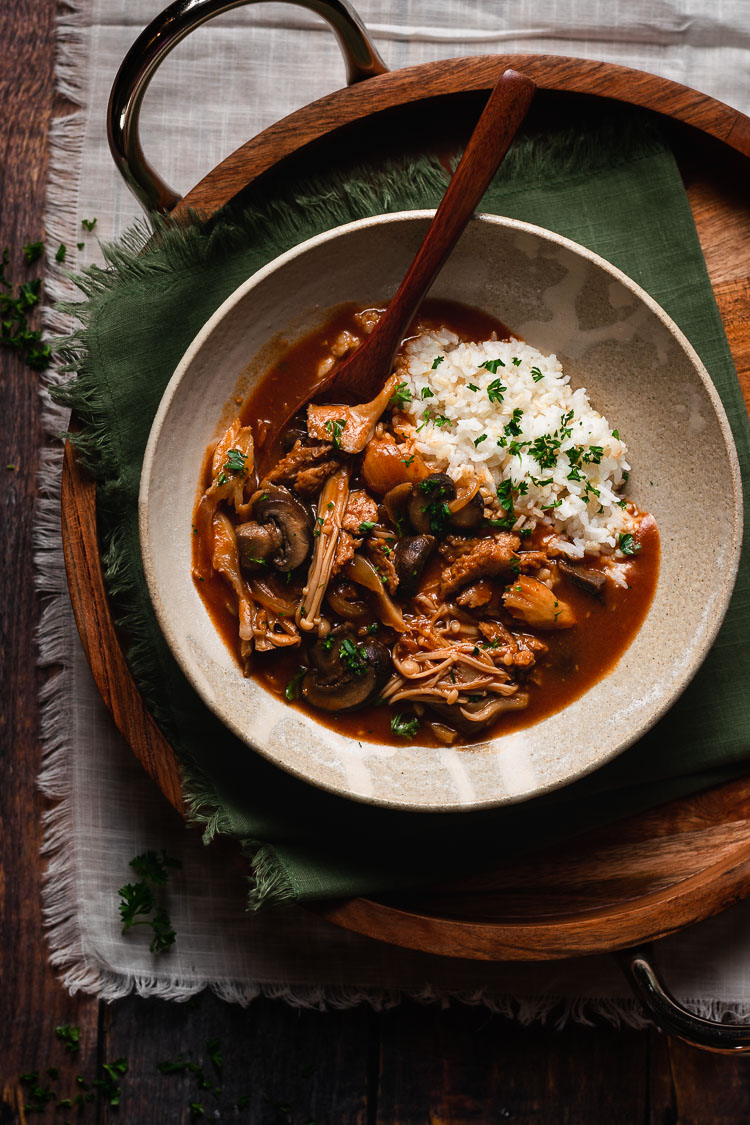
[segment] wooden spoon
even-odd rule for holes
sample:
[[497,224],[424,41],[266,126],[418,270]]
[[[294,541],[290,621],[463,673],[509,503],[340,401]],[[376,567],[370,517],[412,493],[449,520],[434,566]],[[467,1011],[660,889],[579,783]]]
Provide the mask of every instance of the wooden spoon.
[[[420,247],[397,291],[374,330],[355,352],[316,386],[312,397],[317,399],[324,395],[327,401],[369,402],[380,392],[391,371],[394,358],[415,314],[480,201],[528,110],[536,89],[534,81],[509,68],[500,77],[489,98]],[[277,437],[309,399],[309,393],[289,414],[283,424],[272,434],[267,434],[262,444],[266,455],[274,448]]]

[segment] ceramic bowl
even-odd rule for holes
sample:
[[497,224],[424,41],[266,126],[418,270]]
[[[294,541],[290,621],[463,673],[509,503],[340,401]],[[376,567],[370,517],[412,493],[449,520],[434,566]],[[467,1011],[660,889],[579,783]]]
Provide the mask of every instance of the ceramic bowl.
[[612,265],[569,240],[528,224],[488,215],[472,220],[431,291],[432,297],[454,299],[491,313],[534,347],[559,356],[574,385],[586,386],[593,406],[619,424],[633,469],[627,495],[655,516],[661,534],[661,569],[654,600],[640,631],[612,671],[570,706],[524,730],[464,748],[427,748],[415,742],[396,747],[349,739],[275,697],[250,678],[246,680],[213,625],[191,579],[191,523],[203,452],[228,420],[227,403],[259,379],[276,349],[320,327],[333,306],[352,300],[364,307],[386,301],[394,292],[433,214],[425,211],[380,216],[340,227],[303,243],[250,277],[214,314],[191,345],[169,383],[154,422],[144,462],[140,498],[140,528],[144,568],[158,623],[186,676],[211,710],[251,748],[309,782],[353,799],[386,806],[435,811],[469,809],[522,801],[573,781],[610,760],[646,732],[680,695],[704,659],[726,611],[740,555],[742,506],[738,462],[726,416],[709,376],[687,339],[650,297]]

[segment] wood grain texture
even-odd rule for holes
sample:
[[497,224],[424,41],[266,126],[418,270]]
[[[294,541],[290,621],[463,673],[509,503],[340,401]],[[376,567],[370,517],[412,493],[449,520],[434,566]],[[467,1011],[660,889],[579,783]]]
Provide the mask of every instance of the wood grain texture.
[[[616,825],[509,869],[502,868],[457,886],[381,901],[360,899],[314,907],[331,922],[381,940],[437,954],[495,960],[558,958],[612,950],[666,934],[714,913],[750,891],[750,782],[741,781]],[[747,293],[750,256],[750,206],[747,201],[748,159],[715,139],[733,130],[737,111],[648,75],[636,81],[629,71],[629,98],[702,122],[709,134],[678,124],[675,145],[701,242],[745,392],[750,388]],[[112,628],[96,546],[94,487],[83,478],[69,449],[64,490],[64,539],[74,610],[98,686],[135,753],[172,802],[179,808],[178,770],[175,757],[146,712],[129,675]],[[243,189],[257,171],[284,157],[308,120],[308,106],[243,147]],[[428,86],[418,88],[419,106],[435,82],[443,90],[453,89],[459,78],[470,91],[518,59],[451,60],[430,69]],[[539,74],[570,89],[616,90],[623,77],[618,69],[596,64],[578,69],[572,60],[538,60]],[[185,205],[215,205],[225,199],[226,161],[187,197]],[[399,77],[399,97],[415,96],[415,71],[371,79],[362,85],[378,105],[376,84]],[[359,144],[378,134],[377,118],[361,121]],[[343,90],[340,108],[361,90]],[[317,150],[307,145],[305,159],[314,164]],[[327,126],[335,141],[341,119]],[[555,118],[554,99],[541,109]],[[315,126],[323,133],[325,116]]]
[[[37,378],[12,352],[0,349],[0,388],[4,416],[0,429],[1,516],[4,533],[0,539],[0,648],[2,704],[0,708],[0,765],[3,781],[0,791],[0,1105],[0,1122],[18,1120],[29,1091],[18,1084],[19,1073],[53,1065],[60,1067],[59,1089],[72,1087],[74,1073],[97,1055],[97,1004],[86,998],[70,998],[55,982],[42,933],[40,893],[42,864],[39,858],[45,802],[36,786],[40,755],[37,699],[42,678],[36,666],[33,634],[38,612],[33,587],[32,526],[41,435]],[[18,282],[39,273],[42,262],[28,269],[21,265],[23,244],[43,238],[43,213],[47,160],[46,139],[53,101],[54,0],[16,0],[0,7],[0,41],[3,45],[3,61],[0,67],[0,246],[8,244],[10,255],[9,277]],[[81,1025],[81,1052],[75,1059],[54,1039],[54,1027],[69,1021]]]
[[443,106],[429,105],[429,100],[465,92],[491,89],[506,67],[515,69],[531,77],[540,90],[587,94],[621,101],[658,112],[671,119],[682,121],[726,143],[745,155],[750,154],[750,124],[738,111],[687,87],[638,71],[603,62],[545,55],[511,54],[449,59],[390,72],[329,95],[283,119],[235,151],[194,187],[175,213],[183,213],[188,207],[210,213],[237,195],[246,184],[288,156],[349,125],[391,109],[421,102],[439,116]]
[[[17,463],[19,477],[6,477],[3,491],[2,590],[0,621],[3,705],[0,714],[0,754],[4,779],[0,798],[0,1123],[22,1125],[18,1072],[60,1065],[59,1091],[67,1094],[75,1072],[93,1076],[100,1062],[125,1055],[130,1063],[120,1111],[99,1104],[71,1121],[149,1125],[189,1121],[194,1086],[156,1073],[156,1062],[180,1053],[201,1060],[208,1037],[220,1036],[226,1057],[225,1080],[229,1094],[253,1093],[252,1111],[228,1118],[265,1125],[333,1125],[364,1120],[369,1125],[520,1121],[545,1125],[735,1125],[750,1117],[750,1070],[745,1059],[702,1055],[651,1032],[623,1032],[602,1022],[593,1028],[538,1026],[526,1029],[480,1009],[439,1010],[407,1002],[390,1011],[299,1012],[275,1001],[259,1000],[246,1011],[205,993],[195,1004],[177,1005],[131,997],[106,1007],[85,996],[67,997],[48,966],[39,902],[42,863],[39,857],[41,800],[33,782],[39,765],[37,687],[31,629],[35,615],[29,529],[40,434],[35,376],[0,352],[0,377],[3,393],[0,464]],[[16,0],[0,7],[2,117],[0,121],[0,243],[41,237],[47,127],[52,87],[54,0]],[[69,1021],[82,1025],[82,1048],[79,1056],[66,1056],[53,1036],[54,1025]],[[65,1115],[51,1110],[28,1121],[61,1122]],[[622,1099],[604,1097],[607,1085]]]

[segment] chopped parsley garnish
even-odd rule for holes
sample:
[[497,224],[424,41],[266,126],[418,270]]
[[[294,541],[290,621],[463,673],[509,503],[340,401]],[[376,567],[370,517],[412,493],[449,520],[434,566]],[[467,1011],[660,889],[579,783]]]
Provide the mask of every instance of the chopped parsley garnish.
[[503,401],[503,394],[508,388],[502,384],[499,378],[492,381],[487,387],[488,400],[492,403],[496,403],[501,404]]
[[411,401],[413,396],[409,390],[406,382],[400,382],[396,387],[389,401],[389,406],[402,406]]
[[81,225],[89,232],[93,230],[97,223],[97,219],[95,218],[91,220],[86,219],[82,219]]
[[441,414],[433,419],[434,425],[439,428],[447,425],[449,426],[454,424],[446,415]]
[[561,506],[562,502],[561,497],[556,500],[548,505],[543,505],[541,510],[545,511],[555,509]]
[[524,449],[531,444],[527,441],[520,442],[514,439],[508,444],[508,452],[510,456],[516,456],[521,457]]
[[[285,689],[285,697],[287,701],[292,702],[300,698],[300,687],[301,681],[305,674],[306,669],[301,667],[288,682]],[[332,638],[328,637],[323,640],[323,649],[330,649],[332,642]],[[330,642],[326,646],[326,641]]]
[[431,533],[438,536],[442,535],[451,517],[451,510],[446,502],[438,500],[424,506],[423,510],[428,516],[429,527]]
[[167,867],[178,868],[182,866],[181,861],[171,858],[163,849],[161,859],[152,849],[130,860],[130,865],[141,878],[139,882],[123,886],[118,890],[121,900],[119,907],[122,923],[122,934],[137,925],[147,925],[151,927],[153,935],[149,948],[151,952],[163,952],[173,944],[176,936],[166,909],[157,902],[154,887],[166,884],[168,876]]
[[402,713],[396,713],[391,720],[391,728],[394,733],[399,736],[410,740],[413,739],[419,729],[420,723],[417,717],[406,718]]
[[496,493],[498,499],[505,513],[504,518],[487,520],[490,526],[497,527],[504,530],[511,530],[517,518],[515,512],[512,492],[513,488],[513,481],[509,478],[504,480],[497,486]]
[[[434,359],[431,370],[435,370],[444,360],[446,356],[439,356]],[[426,398],[427,396],[422,395]]]
[[548,469],[554,467],[557,461],[560,445],[560,440],[549,434],[539,436],[532,442],[529,449],[529,453],[538,463],[541,469]]
[[372,635],[376,634],[379,630],[379,622],[374,622],[367,626],[366,630],[367,634]]
[[373,521],[361,521],[359,525],[359,532],[364,535],[368,533],[375,525]]
[[228,451],[226,461],[223,467],[224,472],[230,472],[237,475],[244,475],[246,471],[246,463],[247,459],[246,455],[236,448],[233,448]]
[[356,646],[350,638],[346,638],[342,641],[339,651],[339,659],[355,676],[363,675],[367,669],[367,662],[363,646]]
[[519,408],[515,408],[509,421],[504,427],[504,434],[507,436],[518,437],[521,433],[520,420],[523,415],[523,410]]
[[473,392],[477,392],[479,389],[477,386],[471,383],[467,383],[467,388]]
[[595,446],[591,446],[589,450],[584,452],[581,459],[586,463],[591,463],[598,464],[601,462],[604,452],[603,447]]
[[476,439],[474,439],[473,443],[476,448],[481,443],[487,439],[487,434],[485,433],[481,435]]
[[433,391],[428,387],[423,387],[421,390],[421,398],[424,399],[431,398],[435,397]]
[[531,368],[531,374],[532,378],[535,383],[539,381],[544,378],[544,375],[537,365]]
[[619,535],[618,540],[618,546],[621,552],[628,557],[636,554],[641,550],[641,545],[635,541],[634,536],[630,533],[624,533]]
[[585,476],[584,478],[576,467],[572,467],[570,471],[567,475],[567,479],[573,481],[582,481],[586,479]]
[[620,435],[619,434],[619,430],[615,428],[612,432],[612,436],[616,439],[619,440]]
[[55,254],[55,260],[58,262],[62,262],[66,259],[67,248],[65,244],[61,243],[58,248]]
[[498,368],[507,366],[499,357],[498,359],[488,360],[480,364],[479,367],[487,370],[493,374],[497,373]]
[[520,366],[522,361],[521,360],[521,359],[517,357],[513,357],[512,362],[513,366]]
[[346,421],[342,419],[333,420],[328,420],[325,424],[325,428],[331,435],[331,439],[334,447],[341,448],[341,434],[346,425]]
[[413,454],[409,456],[401,459],[403,464],[407,466],[407,467],[411,465],[415,459],[415,455]]
[[431,412],[428,408],[423,415],[423,420],[420,426],[418,426],[416,432],[418,433],[425,427],[432,417]]
[[530,474],[530,478],[533,484],[537,487],[543,487],[553,483],[553,478],[549,478],[541,479],[534,477],[533,474]]

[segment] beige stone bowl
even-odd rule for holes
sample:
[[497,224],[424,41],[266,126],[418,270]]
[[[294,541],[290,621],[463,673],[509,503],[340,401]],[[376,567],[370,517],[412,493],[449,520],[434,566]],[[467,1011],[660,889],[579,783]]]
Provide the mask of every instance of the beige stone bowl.
[[290,343],[322,324],[331,308],[350,300],[365,306],[386,301],[394,292],[425,231],[432,211],[387,215],[349,224],[307,241],[260,270],[227,299],[199,333],[173,375],[156,415],[144,460],[140,497],[140,532],[145,573],[158,622],[183,671],[209,708],[249,747],[308,782],[354,799],[385,806],[437,811],[481,808],[522,801],[571,782],[609,761],[645,733],[685,689],[709,650],[726,611],[736,574],[741,543],[742,505],[738,462],[725,412],[708,374],[682,332],[642,290],[611,265],[571,241],[531,225],[489,215],[472,219],[430,295],[457,300],[491,313],[540,351],[558,354],[574,386],[585,385],[595,408],[618,422],[633,470],[627,494],[656,517],[661,536],[662,560],[656,595],[641,630],[611,672],[569,707],[522,731],[464,748],[428,748],[413,742],[396,747],[349,739],[275,697],[241,672],[215,629],[191,579],[191,525],[201,460],[241,379],[250,387],[269,362],[269,342],[280,334]]

